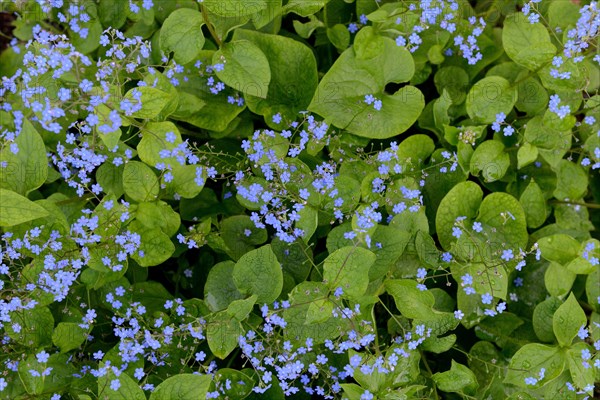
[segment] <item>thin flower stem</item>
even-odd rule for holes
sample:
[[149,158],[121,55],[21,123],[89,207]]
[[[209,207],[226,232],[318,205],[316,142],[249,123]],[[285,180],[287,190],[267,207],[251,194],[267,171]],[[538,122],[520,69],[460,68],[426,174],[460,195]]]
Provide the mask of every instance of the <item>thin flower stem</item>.
[[206,5],[201,5],[202,16],[203,16],[205,22],[208,29],[216,43],[219,48],[222,46],[222,41],[217,34],[213,25],[209,20],[208,11],[205,6]]

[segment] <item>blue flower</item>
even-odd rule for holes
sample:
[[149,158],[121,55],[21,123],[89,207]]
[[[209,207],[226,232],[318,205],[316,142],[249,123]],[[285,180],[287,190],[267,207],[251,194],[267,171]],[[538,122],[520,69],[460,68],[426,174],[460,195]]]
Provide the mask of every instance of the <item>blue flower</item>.
[[40,351],[42,352],[36,354],[37,361],[40,363],[45,363],[47,362],[49,358],[49,354],[47,352],[43,351]]
[[112,379],[110,385],[110,389],[114,390],[112,391],[116,391],[120,389],[121,384],[119,379]]
[[453,227],[452,230],[452,236],[457,237],[455,238],[460,238],[462,234],[462,230],[458,227]]

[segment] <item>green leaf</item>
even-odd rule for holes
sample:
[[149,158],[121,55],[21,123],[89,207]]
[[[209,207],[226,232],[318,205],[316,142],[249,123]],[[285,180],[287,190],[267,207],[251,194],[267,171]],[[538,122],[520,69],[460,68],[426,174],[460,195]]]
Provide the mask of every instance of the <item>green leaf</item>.
[[[583,342],[579,342],[570,347],[567,351],[566,357],[567,359],[567,364],[572,377],[574,386],[579,388],[583,388],[597,380],[594,373],[595,368],[591,365],[592,361],[587,361],[589,366],[586,368],[582,359],[582,351],[587,350],[592,354],[594,354],[594,349],[588,344]],[[592,394],[589,391],[588,394]]]
[[98,13],[99,19],[105,29],[111,27],[117,29],[118,29],[124,25],[127,19],[127,4],[119,0],[107,0],[98,3]]
[[548,105],[549,99],[548,93],[539,80],[532,76],[523,79],[520,74],[517,79],[519,96],[515,106],[518,110],[531,115],[541,112]]
[[558,91],[569,91],[573,92],[578,91],[585,87],[588,83],[589,74],[585,70],[586,67],[582,64],[575,63],[568,57],[560,67],[560,72],[570,73],[570,79],[557,79],[552,76],[552,70],[557,68],[553,64],[549,63],[545,65],[542,69],[538,71],[538,75],[542,83],[547,90]]
[[463,275],[467,273],[474,277],[473,286],[478,293],[489,293],[496,297],[506,299],[508,292],[508,281],[509,275],[505,267],[501,265],[490,267],[481,262],[474,262],[461,267],[452,265],[453,276],[458,280]]
[[476,334],[479,339],[496,342],[501,349],[505,342],[511,339],[511,336],[515,330],[524,324],[524,321],[516,315],[509,312],[504,312],[493,317],[483,319],[474,329]]
[[432,293],[428,291],[422,291],[416,287],[417,281],[405,279],[403,280],[387,280],[385,283],[386,290],[394,299],[398,309],[404,317],[414,319],[422,319],[426,320],[433,318],[432,308],[435,303],[435,299]]
[[232,261],[224,261],[215,265],[210,269],[204,289],[204,298],[207,304],[212,311],[219,311],[227,308],[232,301],[244,298],[243,297],[236,287],[232,276],[235,265]]
[[308,16],[309,21],[305,23],[301,23],[301,22],[297,20],[293,20],[293,25],[296,32],[299,36],[305,39],[309,38],[317,28],[325,27],[324,23],[317,18],[313,15]]
[[240,322],[247,318],[256,303],[257,295],[253,295],[246,299],[241,299],[232,301],[229,305],[226,312]]
[[457,66],[444,66],[438,70],[434,76],[434,83],[439,94],[443,95],[444,89],[454,105],[462,104],[466,98],[466,93],[469,86],[469,76],[465,70]]
[[[406,49],[396,46],[393,40],[374,34],[370,26],[361,30],[355,39],[354,46],[344,51],[322,79],[308,109],[319,114],[336,126],[347,130],[359,136],[383,139],[399,134],[407,130],[417,119],[424,107],[424,98],[420,90],[412,86],[404,86],[392,95],[384,94],[385,84],[392,82],[398,83],[410,80],[414,73],[414,63],[411,55]],[[378,111],[364,102],[365,95],[373,95],[382,101],[382,108]]]
[[463,392],[469,394],[473,394],[479,385],[476,376],[468,367],[456,362],[452,359],[451,368],[449,371],[433,374],[432,379],[436,382],[437,388],[445,392]]
[[521,195],[519,201],[522,206],[526,216],[527,226],[530,228],[536,228],[541,226],[545,222],[547,215],[545,198],[543,192],[533,178],[531,181]]
[[553,322],[553,315],[562,303],[557,297],[550,297],[538,304],[537,304],[534,310],[532,320],[535,333],[538,338],[543,342],[554,342],[556,339],[552,326]]
[[184,121],[191,117],[195,114],[199,112],[207,103],[195,95],[185,92],[179,92],[178,94],[179,98],[176,109],[169,117],[172,119],[177,120]]
[[539,153],[538,148],[534,145],[530,144],[529,142],[525,142],[519,149],[517,153],[518,169],[520,169],[536,161]]
[[295,227],[303,230],[302,238],[307,244],[315,232],[318,226],[318,219],[319,211],[314,207],[310,206],[306,206],[298,212],[300,220],[296,222]]
[[531,24],[521,13],[515,13],[508,16],[504,21],[502,32],[502,42],[507,55],[516,63],[532,71],[536,70],[550,61],[556,53],[556,48],[552,43],[546,27],[540,23]]
[[289,299],[291,306],[283,311],[283,318],[287,322],[287,326],[284,332],[284,337],[288,340],[304,345],[306,338],[312,338],[315,344],[323,343],[327,339],[333,340],[344,333],[350,326],[347,319],[333,318],[330,313],[328,318],[318,319],[311,318],[314,322],[309,324],[308,314],[311,303],[316,302],[318,307],[326,299],[330,292],[329,288],[324,284],[320,282],[304,281],[295,287],[289,294]]
[[172,12],[164,22],[160,31],[160,46],[161,50],[168,54],[172,51],[174,52],[174,59],[180,64],[186,64],[197,58],[205,43],[205,39],[202,30],[202,26],[204,22],[202,15],[199,11],[187,8],[182,8]]
[[124,192],[122,183],[124,166],[123,165],[117,166],[110,162],[104,162],[96,171],[96,179],[98,184],[100,184],[104,192],[115,195],[117,198],[122,196]]
[[435,143],[430,137],[424,134],[415,134],[403,140],[398,146],[396,153],[398,156],[400,162],[412,163],[418,165],[424,165],[425,161],[435,150]]
[[487,196],[481,204],[477,220],[496,229],[489,235],[494,239],[492,243],[504,243],[514,249],[525,248],[527,245],[529,236],[527,229],[525,213],[521,205],[518,200],[509,194],[501,192],[494,192]]
[[209,347],[213,354],[220,359],[224,359],[235,349],[238,344],[238,340],[239,336],[244,334],[244,331],[240,322],[229,314],[227,311],[220,311],[207,317],[206,335]]
[[267,0],[254,0],[250,1],[228,0],[204,0],[203,3],[212,13],[224,17],[236,17],[256,14],[267,7]]
[[284,6],[283,11],[285,14],[290,13],[294,13],[303,17],[308,17],[316,13],[322,9],[330,0],[291,0]]
[[470,173],[476,176],[481,172],[486,182],[493,182],[503,178],[510,166],[510,156],[504,151],[505,147],[502,142],[495,140],[488,140],[478,145],[471,158]]
[[337,250],[331,254],[325,259],[323,267],[323,279],[333,292],[339,286],[343,291],[343,296],[353,299],[357,299],[365,293],[367,289],[369,281],[369,270],[376,260],[376,255],[372,252],[364,248],[347,246]]
[[548,17],[549,25],[554,29],[558,27],[564,31],[566,29],[571,25],[575,26],[580,16],[580,7],[576,3],[568,2],[553,2],[549,4],[548,11]]
[[469,117],[478,123],[493,123],[496,119],[496,115],[501,112],[508,115],[518,99],[518,92],[516,87],[511,84],[508,80],[498,76],[489,76],[478,81],[472,87],[468,94],[466,101],[466,107]]
[[571,289],[577,275],[566,268],[566,267],[556,262],[550,262],[549,267],[545,270],[544,279],[545,286],[549,294],[557,297],[561,297],[567,294]]
[[[506,377],[504,382],[525,388],[533,387],[525,383],[525,378],[530,377],[537,377],[541,369],[545,368],[545,377],[542,382],[546,383],[560,375],[563,370],[565,362],[565,357],[560,348],[536,343],[531,343],[523,346],[514,354],[510,361]],[[534,387],[540,387],[539,381]]]
[[[253,369],[248,369],[240,371],[235,369],[227,368],[220,368],[215,375],[215,377],[218,381],[222,389],[225,396],[231,399],[245,399],[251,393],[253,388],[257,382],[253,379],[254,373]],[[272,397],[266,397],[270,399]]]
[[272,124],[272,116],[279,112],[284,119],[295,120],[299,111],[306,110],[317,87],[318,81],[318,76],[316,60],[312,50],[304,44],[290,38],[276,35],[272,35],[241,29],[236,29],[232,40],[248,40],[255,44],[266,56],[269,62],[271,73],[271,81],[266,98],[247,96],[246,101],[249,108],[253,112],[264,116],[266,124]]
[[[586,280],[586,294],[588,299],[600,299],[600,285],[597,284],[600,280],[600,268],[596,268],[596,270],[590,274],[588,276]],[[594,310],[599,311],[600,309],[600,301],[590,301],[590,304]]]
[[334,303],[327,298],[316,300],[310,303],[308,309],[306,313],[306,324],[316,324],[325,322],[331,318],[334,306]]
[[566,347],[571,345],[572,342],[581,327],[584,327],[587,323],[587,319],[585,314],[578,302],[573,293],[571,293],[567,299],[556,311],[553,317],[553,330],[560,346]]
[[0,164],[4,165],[0,169],[0,188],[14,191],[22,195],[26,195],[31,191],[40,187],[46,180],[48,176],[48,163],[46,155],[46,148],[41,136],[27,119],[24,119],[21,131],[14,142],[18,147],[17,155],[13,153],[9,145],[3,145],[0,151]]
[[570,261],[577,257],[579,252],[580,243],[569,235],[560,233],[562,234],[556,234],[544,237],[538,240],[538,245],[541,252],[541,256],[548,261],[553,261],[565,265]]
[[142,202],[155,200],[157,198],[160,189],[158,180],[152,169],[144,163],[136,161],[129,161],[125,166],[123,172],[123,187],[126,194],[133,200],[137,202]]
[[48,216],[49,215],[48,211],[41,206],[18,194],[10,190],[0,188],[0,225],[1,227],[18,225],[25,222]]
[[71,350],[77,349],[86,339],[88,335],[87,329],[80,328],[79,323],[71,322],[60,322],[54,329],[52,336],[52,341],[54,345],[60,348],[61,353],[65,353]]
[[365,391],[362,387],[356,384],[350,383],[345,383],[340,385],[343,390],[344,395],[343,399],[354,400],[360,400]]
[[527,123],[525,130],[525,141],[537,147],[540,155],[555,169],[567,150],[571,147],[571,129],[562,130],[556,125],[545,119],[540,115],[530,119]]
[[341,52],[347,49],[350,43],[350,34],[346,26],[342,24],[337,24],[332,27],[327,29],[327,36],[331,43]]
[[129,225],[131,230],[139,234],[141,238],[141,245],[139,250],[132,255],[132,257],[140,266],[144,267],[155,266],[160,264],[167,260],[175,251],[175,246],[167,235],[159,228],[150,228],[135,222]]
[[[188,77],[187,81],[182,81],[177,90],[181,93],[182,91],[199,98],[205,104],[198,111],[190,114],[184,120],[188,123],[200,128],[212,131],[219,132],[226,130],[234,120],[246,107],[228,103],[228,96],[235,94],[230,90],[225,90],[216,95],[210,92],[210,88],[207,84],[207,76],[199,74],[193,74]],[[208,65],[212,63],[214,50],[202,50],[198,58],[204,65]]]
[[210,375],[183,374],[179,374],[166,379],[159,385],[155,389],[150,396],[150,400],[191,400],[204,399],[208,393],[212,378]]
[[[117,377],[112,369],[113,368],[107,368],[107,372],[105,375],[98,378],[98,387],[99,397],[108,400],[145,400],[146,397],[143,391],[137,383],[126,373],[122,373]],[[116,391],[110,387],[111,383],[115,379],[119,381],[120,385]]]
[[[265,229],[258,229],[248,215],[236,215],[226,218],[221,222],[220,233],[225,243],[231,251],[230,256],[236,261],[250,250],[253,250],[256,245],[262,244],[267,241],[267,233]],[[248,236],[247,231],[251,231]]]
[[134,99],[134,92],[140,92],[141,94],[140,102],[143,108],[131,114],[132,118],[151,119],[157,117],[161,112],[173,99],[173,95],[160,89],[148,86],[143,86],[141,87],[137,87],[130,90],[124,95],[124,100],[129,100],[134,105],[138,105],[138,100]]
[[[35,349],[41,346],[46,346],[51,344],[51,338],[54,325],[54,319],[50,310],[46,307],[39,307],[31,309],[26,309],[11,314],[12,322],[6,325],[6,332],[8,336],[16,342],[24,346]],[[19,324],[21,328],[18,333],[14,330],[15,324]]]
[[381,243],[381,247],[373,246],[371,250],[376,256],[375,261],[369,270],[369,279],[372,281],[385,276],[391,267],[395,264],[405,251],[407,245],[413,236],[410,233],[391,226],[378,225],[372,237],[372,243]]
[[162,201],[158,201],[157,203],[144,202],[138,204],[137,210],[135,212],[135,218],[145,226],[149,228],[158,228],[169,237],[173,236],[178,230],[181,224],[180,217],[178,213],[174,211],[170,205]]
[[451,189],[442,200],[438,208],[436,216],[436,228],[439,240],[442,246],[445,250],[449,250],[451,243],[457,239],[452,236],[452,228],[457,217],[464,216],[468,218],[474,218],[482,201],[483,193],[479,185],[473,182],[467,181],[458,184]]
[[223,63],[224,67],[222,71],[217,71],[217,76],[226,84],[236,90],[240,91],[245,94],[266,99],[271,78],[271,72],[268,59],[258,46],[247,40],[239,40],[226,43],[213,55],[213,64]]
[[266,245],[243,255],[236,264],[233,271],[233,280],[236,286],[241,293],[246,295],[257,294],[257,302],[262,303],[270,303],[276,300],[280,294],[283,287],[283,275],[280,264],[272,250],[270,245]]
[[559,200],[569,200],[573,201],[583,198],[587,191],[588,183],[588,173],[579,165],[564,159],[558,163],[557,177],[558,179],[554,196]]
[[142,303],[146,308],[149,315],[157,311],[165,311],[164,305],[166,300],[173,300],[173,296],[169,293],[161,283],[152,281],[134,283],[133,288],[133,294],[132,301],[136,301]]

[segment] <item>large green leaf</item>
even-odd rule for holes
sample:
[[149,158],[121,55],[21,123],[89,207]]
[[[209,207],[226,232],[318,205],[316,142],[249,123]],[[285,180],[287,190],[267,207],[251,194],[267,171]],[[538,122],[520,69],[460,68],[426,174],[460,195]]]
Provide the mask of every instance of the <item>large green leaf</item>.
[[79,323],[71,322],[60,322],[54,329],[52,335],[52,341],[54,345],[60,348],[61,353],[63,353],[79,348],[89,335],[86,329],[81,328]]
[[315,91],[318,83],[318,77],[316,59],[310,48],[299,42],[290,38],[276,35],[271,35],[243,29],[237,29],[234,34],[233,41],[246,40],[251,42],[259,48],[266,56],[269,62],[271,76],[271,80],[266,98],[251,96],[246,96],[246,101],[250,110],[265,117],[266,124],[272,124],[272,116],[279,113],[286,119],[292,120],[296,119],[297,113],[306,110]]
[[553,318],[553,330],[559,344],[564,347],[570,346],[573,340],[577,334],[580,328],[584,327],[587,323],[587,319],[585,314],[572,292],[567,299],[555,312]]
[[321,318],[311,318],[310,312],[312,303],[316,303],[316,307],[312,307],[313,312],[321,307],[328,308],[324,305],[330,290],[326,285],[320,282],[304,281],[298,285],[290,292],[289,299],[291,306],[283,311],[282,316],[287,323],[286,329],[284,331],[284,337],[288,340],[304,345],[306,338],[312,338],[315,344],[322,343],[328,339],[332,340],[341,335],[348,329],[350,325],[348,319],[334,318],[330,314]]
[[224,261],[215,265],[210,269],[204,289],[204,298],[207,304],[212,311],[219,311],[227,308],[232,301],[238,300],[243,298],[242,294],[241,294],[235,285],[232,275],[236,264],[231,261]]
[[141,93],[140,101],[142,108],[130,115],[135,118],[150,119],[157,117],[163,110],[174,98],[172,94],[154,87],[148,86],[143,86],[132,89],[125,94],[124,99],[129,101],[135,106],[139,101],[134,99],[134,93],[137,92]]
[[0,226],[13,226],[39,218],[45,217],[49,215],[48,211],[41,206],[18,194],[13,191],[0,188]]
[[[404,132],[416,121],[425,105],[423,96],[419,89],[407,85],[391,95],[384,93],[386,84],[392,82],[398,83],[410,80],[414,73],[414,63],[411,55],[406,49],[399,47],[390,39],[377,34],[368,26],[361,30],[355,39],[354,46],[346,50],[338,59],[322,79],[308,109],[317,113],[333,124],[360,136],[374,138],[387,138]],[[378,111],[371,105],[364,103],[365,95],[373,95],[382,101],[382,109]]]
[[524,249],[528,242],[528,234],[525,213],[521,205],[518,200],[509,194],[501,192],[495,192],[485,197],[480,206],[477,220],[495,229],[491,234],[494,245],[505,244],[515,249]]
[[[9,338],[22,345],[35,349],[41,346],[46,346],[51,344],[51,338],[54,325],[54,319],[52,314],[47,307],[35,307],[37,308],[27,309],[17,312],[11,313],[12,323],[6,325],[6,332]],[[15,332],[15,326],[20,326],[19,330]]]
[[547,215],[545,198],[543,193],[538,184],[532,179],[521,195],[519,201],[523,208],[526,215],[527,226],[531,228],[536,228],[540,226],[545,222]]
[[149,400],[191,400],[204,399],[208,392],[212,379],[211,375],[183,374],[179,374],[168,378],[158,385],[151,395]]
[[268,59],[258,46],[251,42],[246,40],[239,40],[226,43],[213,55],[213,64],[221,63],[225,65],[222,71],[217,71],[217,76],[227,85],[247,95],[263,98],[267,97],[269,86],[271,79],[271,72]]
[[475,150],[470,161],[470,168],[471,174],[477,176],[480,172],[486,182],[493,182],[503,178],[510,166],[510,158],[508,153],[504,151],[505,147],[501,141],[495,140],[487,140],[480,144]]
[[466,101],[466,107],[469,117],[478,123],[493,123],[496,119],[496,115],[500,113],[509,114],[518,99],[518,94],[517,87],[512,85],[509,81],[499,76],[489,76],[478,81],[473,86],[469,92]]
[[[126,373],[122,373],[117,377],[112,368],[108,367],[106,374],[98,378],[98,387],[99,397],[108,400],[145,400],[146,397],[143,391],[137,383]],[[117,391],[112,389],[111,385],[114,380],[118,380],[119,384]]]
[[224,17],[236,17],[256,14],[267,7],[267,0],[254,0],[250,1],[230,0],[204,0],[203,3],[212,13]]
[[468,218],[474,218],[481,203],[483,195],[483,191],[481,190],[480,186],[473,182],[467,181],[458,184],[452,188],[442,200],[438,208],[436,216],[436,228],[439,240],[443,248],[448,250],[452,242],[456,240],[452,235],[452,228],[457,217],[465,216]]
[[172,51],[174,52],[174,59],[181,64],[186,64],[192,61],[198,56],[204,45],[205,39],[202,30],[204,23],[202,15],[199,11],[188,8],[184,8],[173,11],[164,22],[160,31],[160,46],[161,50],[168,54]]
[[455,392],[473,394],[478,386],[477,378],[473,372],[467,367],[452,360],[451,366],[450,370],[443,372],[434,374],[432,378],[436,383],[437,387],[444,392]]
[[385,283],[386,290],[394,299],[397,307],[401,314],[407,318],[416,319],[427,319],[432,317],[432,308],[435,303],[435,299],[433,295],[430,291],[422,291],[418,289],[416,281],[404,279],[406,280],[387,280]]
[[541,252],[541,256],[548,261],[553,261],[565,265],[569,262],[577,257],[579,252],[580,243],[572,237],[564,233],[554,234],[555,235],[546,236],[538,240],[538,245]]
[[[557,347],[544,345],[537,343],[531,343],[523,346],[515,353],[511,359],[504,382],[508,383],[521,387],[531,387],[525,383],[525,378],[532,377],[537,378],[541,368],[545,369],[545,375],[544,383],[556,378],[563,370],[565,362],[565,357],[563,351]],[[533,387],[538,387],[543,386],[539,382]]]
[[368,287],[369,279],[369,270],[376,260],[376,255],[372,252],[366,249],[358,247],[347,246],[337,250],[331,254],[325,259],[323,267],[323,278],[332,291],[339,287],[343,289],[343,295],[349,298],[356,299],[363,295]]
[[160,228],[150,228],[136,221],[134,223],[130,224],[130,229],[140,235],[141,239],[141,245],[139,251],[135,252],[132,257],[140,266],[146,267],[159,265],[168,259],[175,251],[175,247],[168,235],[163,232]]
[[555,197],[560,200],[570,200],[572,201],[581,199],[586,194],[588,186],[588,174],[580,165],[564,159],[558,163],[557,177],[558,179],[556,189],[554,192]]
[[553,331],[553,316],[555,312],[561,305],[561,301],[555,297],[550,297],[538,304],[537,304],[534,310],[532,320],[535,333],[538,338],[543,342],[554,342],[556,338]]
[[247,295],[257,294],[257,302],[262,303],[270,303],[277,299],[280,294],[283,287],[283,273],[280,264],[272,250],[270,245],[265,245],[242,256],[236,264],[233,271],[233,280],[236,286],[241,293]]
[[12,153],[11,146],[3,145],[0,151],[0,188],[14,191],[21,195],[25,195],[29,192],[40,187],[44,183],[48,176],[48,163],[46,155],[46,149],[42,138],[29,121],[25,119],[22,126],[22,130],[15,140],[18,150],[16,154]]
[[136,161],[130,161],[124,166],[123,177],[123,187],[126,194],[133,200],[137,202],[142,202],[155,200],[157,198],[160,189],[158,180],[152,169],[144,163]]
[[208,344],[212,353],[220,359],[224,359],[234,350],[238,343],[239,336],[244,334],[244,331],[240,322],[226,311],[220,311],[210,315],[207,319],[207,324],[206,333]]
[[552,43],[547,29],[543,24],[539,23],[532,24],[520,13],[515,13],[505,18],[502,33],[502,40],[505,51],[510,58],[518,64],[530,70],[536,70],[550,61],[556,52],[556,48]]
[[135,213],[135,218],[144,225],[149,228],[158,228],[169,237],[173,236],[178,230],[181,223],[179,213],[175,212],[170,205],[162,201],[155,202],[144,202],[139,204]]

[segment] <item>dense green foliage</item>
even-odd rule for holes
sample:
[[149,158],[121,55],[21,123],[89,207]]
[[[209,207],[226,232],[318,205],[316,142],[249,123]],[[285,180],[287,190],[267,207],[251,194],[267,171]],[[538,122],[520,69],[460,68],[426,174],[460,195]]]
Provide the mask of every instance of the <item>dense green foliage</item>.
[[599,396],[600,366],[600,7],[597,2],[556,0],[417,1],[363,0],[21,0],[1,3],[1,26],[0,76],[0,399],[150,400],[323,398],[356,400],[387,399],[584,399]]

